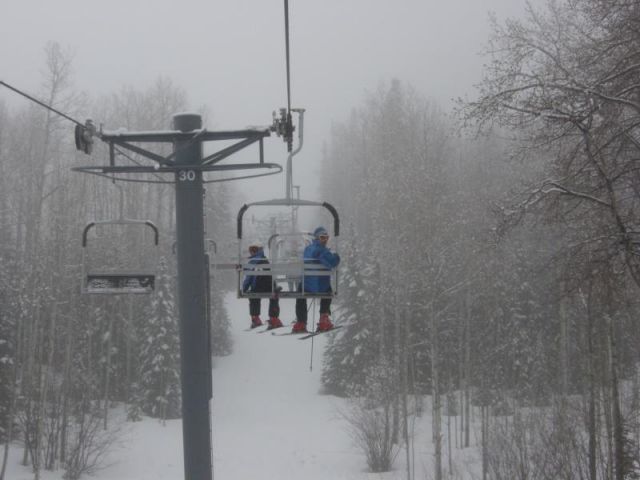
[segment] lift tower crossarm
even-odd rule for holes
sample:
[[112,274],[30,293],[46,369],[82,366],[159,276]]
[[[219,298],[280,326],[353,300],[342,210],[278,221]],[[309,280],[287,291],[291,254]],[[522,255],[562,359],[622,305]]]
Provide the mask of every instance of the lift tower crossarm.
[[262,138],[270,136],[270,127],[256,127],[247,129],[223,131],[211,131],[204,129],[199,129],[186,132],[177,131],[137,132],[129,132],[107,131],[100,133],[100,138],[105,141],[124,142],[147,142],[170,143],[178,141],[184,142],[188,141],[197,136],[199,141],[229,140],[255,137]]
[[270,127],[256,127],[250,129],[227,131],[209,131],[205,129],[199,129],[187,132],[175,131],[145,132],[101,132],[97,134],[102,140],[110,145],[110,165],[115,168],[114,145],[127,149],[156,162],[162,166],[170,167],[176,165],[175,158],[178,152],[176,150],[167,157],[158,154],[134,144],[131,142],[144,143],[171,143],[175,145],[180,144],[182,148],[186,148],[194,142],[200,142],[226,140],[241,140],[235,144],[225,148],[199,161],[199,165],[210,165],[218,162],[255,142],[260,142],[260,163],[264,164],[262,140],[270,135]]

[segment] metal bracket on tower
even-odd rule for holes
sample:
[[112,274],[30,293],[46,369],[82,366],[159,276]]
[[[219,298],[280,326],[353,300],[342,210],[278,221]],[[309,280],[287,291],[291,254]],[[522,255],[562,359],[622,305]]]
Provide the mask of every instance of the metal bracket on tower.
[[86,154],[91,154],[93,147],[93,138],[96,134],[96,129],[91,119],[87,119],[84,126],[76,124],[74,134],[75,132],[75,142],[77,150],[82,151]]
[[287,144],[289,153],[292,149],[293,139],[293,133],[295,129],[292,122],[291,113],[285,108],[281,108],[279,111],[280,116],[278,117],[275,111],[272,114],[273,118],[273,122],[270,128],[278,136],[282,137]]

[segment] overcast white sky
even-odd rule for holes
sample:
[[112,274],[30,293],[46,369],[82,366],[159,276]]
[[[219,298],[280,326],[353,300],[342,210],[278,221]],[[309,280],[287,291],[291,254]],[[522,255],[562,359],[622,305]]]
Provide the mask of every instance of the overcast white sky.
[[[207,126],[211,129],[231,129],[271,123],[271,111],[286,104],[283,0],[111,0],[103,3],[74,0],[25,0],[21,2],[5,0],[0,18],[0,79],[33,93],[38,91],[43,60],[43,46],[52,39],[74,52],[75,86],[95,96],[117,90],[125,84],[144,89],[162,74],[187,90],[192,107],[207,105],[213,117]],[[302,197],[316,200],[314,176],[323,140],[327,141],[330,122],[343,120],[351,108],[361,103],[365,93],[394,77],[410,83],[425,95],[437,99],[447,109],[451,98],[471,93],[473,84],[480,79],[482,59],[477,55],[488,38],[488,11],[494,11],[500,19],[522,15],[525,0],[289,0],[290,18],[292,106],[305,108],[305,147],[294,163],[294,183],[302,185]],[[284,162],[287,152],[279,139],[271,139],[267,161]],[[260,181],[273,187],[274,195],[267,194],[267,198],[284,195],[284,175]],[[0,88],[0,99],[15,104],[15,94]],[[253,181],[246,183],[246,190],[254,190]]]

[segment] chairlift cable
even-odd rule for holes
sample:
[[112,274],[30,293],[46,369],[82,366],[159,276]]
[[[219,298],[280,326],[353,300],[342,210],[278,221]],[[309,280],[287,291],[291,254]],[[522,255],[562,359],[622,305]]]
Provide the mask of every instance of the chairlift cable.
[[[45,108],[70,121],[83,128],[87,127],[86,125],[64,113],[52,107],[15,87],[1,80],[0,79],[0,84],[15,92],[33,102]],[[128,159],[133,163],[137,165],[142,165],[125,152],[118,148],[114,148],[118,153]],[[114,183],[119,179],[112,176],[108,176]],[[162,181],[158,183],[166,183],[156,174],[152,174]]]
[[[86,124],[81,122],[58,110],[11,85],[1,80],[0,81],[0,85],[3,85],[9,89],[35,103],[74,123],[83,129],[87,128]],[[201,135],[207,131],[204,129],[198,132],[184,145],[181,148],[187,148]],[[181,149],[178,149],[165,158],[165,159],[168,164],[171,160]],[[119,153],[140,166],[140,164],[127,155],[120,149],[116,149]]]
[[287,111],[289,115],[291,111],[291,99],[290,76],[290,58],[289,35],[289,21],[288,4],[288,0],[284,0],[285,27],[285,38],[286,60],[286,71],[287,93]]
[[39,105],[74,123],[80,127],[85,128],[85,124],[84,124],[60,111],[33,97],[15,87],[12,86],[1,80],[0,79],[0,84]]
[[289,30],[289,15],[288,0],[284,0],[285,31],[285,45],[286,67],[287,102],[287,116],[286,120],[287,142],[287,146],[289,153],[292,149],[293,139],[293,130],[291,112],[291,93],[290,70],[290,53]]

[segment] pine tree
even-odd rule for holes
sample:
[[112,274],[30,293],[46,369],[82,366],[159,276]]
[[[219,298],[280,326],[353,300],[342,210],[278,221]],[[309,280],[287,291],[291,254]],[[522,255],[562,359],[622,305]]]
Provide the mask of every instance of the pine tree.
[[344,256],[345,267],[341,273],[343,286],[337,311],[341,324],[345,327],[340,334],[333,336],[325,352],[322,382],[326,393],[341,396],[350,396],[362,386],[365,379],[362,372],[375,363],[378,352],[376,336],[380,334],[372,318],[372,308],[375,303],[374,295],[377,290],[373,284],[376,276],[376,269],[371,265],[364,265],[357,252],[354,240]]
[[174,301],[172,279],[168,273],[165,258],[160,261],[159,271],[156,280],[156,291],[153,298],[141,333],[139,391],[137,399],[140,403],[141,410],[147,415],[164,420],[180,417],[180,391],[179,322]]

